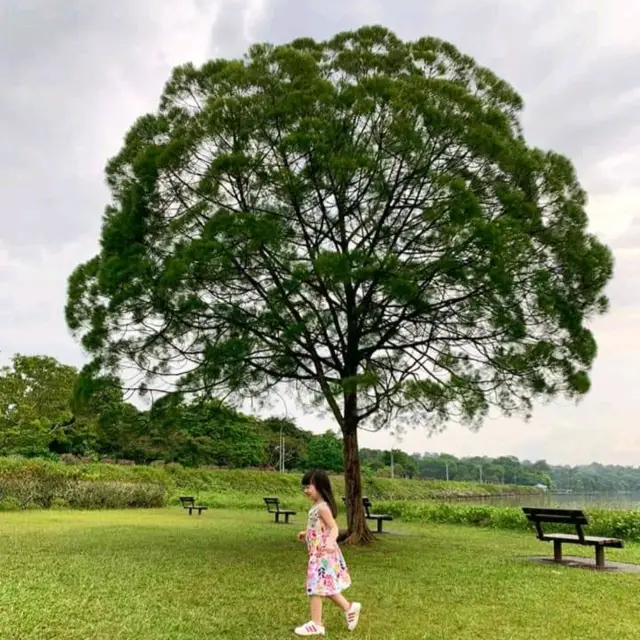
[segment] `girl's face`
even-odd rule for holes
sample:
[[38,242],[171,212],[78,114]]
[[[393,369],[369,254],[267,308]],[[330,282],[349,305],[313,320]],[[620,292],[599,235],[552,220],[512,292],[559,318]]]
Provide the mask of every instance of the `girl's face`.
[[320,497],[319,493],[313,484],[309,484],[303,488],[305,494],[311,501],[316,502]]

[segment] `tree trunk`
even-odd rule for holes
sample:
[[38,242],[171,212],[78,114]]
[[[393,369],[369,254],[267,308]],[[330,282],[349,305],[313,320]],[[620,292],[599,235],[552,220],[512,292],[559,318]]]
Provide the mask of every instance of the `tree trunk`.
[[350,403],[346,401],[345,406],[345,420],[343,432],[344,444],[345,488],[346,493],[348,530],[346,540],[346,544],[367,544],[375,538],[367,525],[362,499],[362,482],[358,443],[357,415],[349,415],[348,407]]

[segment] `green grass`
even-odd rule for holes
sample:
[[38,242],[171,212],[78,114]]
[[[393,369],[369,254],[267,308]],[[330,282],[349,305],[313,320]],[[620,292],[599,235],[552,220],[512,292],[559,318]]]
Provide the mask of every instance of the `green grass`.
[[[0,637],[4,640],[55,639],[192,640],[206,638],[231,640],[291,638],[291,629],[308,618],[304,592],[305,550],[293,540],[304,519],[299,515],[295,526],[272,525],[265,511],[210,511],[198,519],[176,509],[151,511],[67,512],[40,511],[5,514],[0,518]],[[344,550],[355,582],[349,594],[364,604],[361,625],[355,634],[348,634],[337,611],[328,608],[326,620],[331,638],[360,638],[374,640],[451,639],[613,639],[637,639],[640,620],[637,599],[640,575],[606,574],[536,565],[525,561],[529,554],[549,554],[552,550],[529,534],[447,525],[405,525],[393,522],[394,535],[384,536],[369,548]],[[640,563],[640,545],[607,554],[609,559]]]

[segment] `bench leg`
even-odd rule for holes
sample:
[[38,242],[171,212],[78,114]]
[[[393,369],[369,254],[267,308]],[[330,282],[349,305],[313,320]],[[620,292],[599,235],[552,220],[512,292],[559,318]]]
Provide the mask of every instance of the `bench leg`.
[[377,533],[383,533],[383,522],[380,518],[377,522]]
[[596,564],[596,568],[601,569],[605,568],[605,558],[604,547],[600,545],[595,546]]
[[188,510],[189,517],[190,516],[192,515],[192,507],[189,507]]
[[562,542],[558,540],[554,540],[554,561],[557,562],[562,562]]
[[285,524],[289,524],[289,514],[285,514]]
[[275,523],[278,524],[279,522],[279,515],[281,515],[277,512],[273,515],[275,515]]

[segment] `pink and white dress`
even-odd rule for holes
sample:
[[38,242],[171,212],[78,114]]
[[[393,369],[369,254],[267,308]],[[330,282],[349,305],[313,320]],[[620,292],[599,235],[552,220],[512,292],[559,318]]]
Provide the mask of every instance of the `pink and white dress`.
[[308,523],[306,533],[306,540],[309,557],[307,576],[307,595],[324,597],[336,595],[347,589],[351,584],[351,579],[342,553],[337,544],[334,550],[328,551],[326,547],[329,532],[319,513],[319,508],[326,503],[319,503],[311,508],[308,515]]

